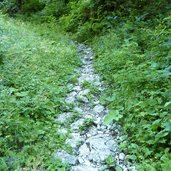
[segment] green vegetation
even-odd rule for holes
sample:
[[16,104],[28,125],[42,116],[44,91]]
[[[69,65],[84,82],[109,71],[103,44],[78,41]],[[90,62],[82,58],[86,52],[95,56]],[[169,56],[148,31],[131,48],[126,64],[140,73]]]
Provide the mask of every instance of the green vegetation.
[[91,128],[94,124],[95,126],[95,124],[92,118],[87,118],[84,122],[82,126],[79,127],[80,132],[82,133],[88,131],[90,127]]
[[128,152],[130,160],[134,160],[139,163],[138,170],[144,170],[149,171],[158,170],[167,171],[171,170],[171,157],[170,153],[171,145],[171,118],[170,114],[171,110],[171,97],[170,76],[171,72],[170,68],[171,56],[170,39],[169,35],[171,32],[170,28],[171,22],[170,12],[164,13],[156,14],[156,18],[150,18],[144,19],[145,13],[144,15],[136,16],[132,15],[128,17],[123,17],[123,22],[119,22],[107,33],[99,37],[93,39],[93,47],[96,54],[95,59],[95,68],[101,75],[103,79],[109,86],[105,96],[106,102],[111,111],[106,117],[105,121],[108,123],[114,121],[120,122],[128,135],[129,139],[124,142],[120,145],[122,149]]
[[75,47],[71,45],[67,38],[60,34],[57,27],[45,24],[36,26],[33,24],[25,23],[13,19],[9,19],[1,14],[0,17],[0,50],[1,54],[0,77],[0,147],[0,170],[13,170],[18,169],[31,170],[29,169],[37,170],[42,167],[47,170],[64,169],[59,161],[54,161],[52,153],[57,149],[63,147],[63,143],[66,137],[62,137],[57,134],[58,125],[54,122],[54,117],[61,112],[60,107],[65,106],[63,99],[68,90],[67,85],[70,81],[74,68],[79,66],[79,61],[77,56]]
[[115,169],[115,162],[112,156],[110,156],[112,155],[108,156],[105,162],[106,162],[107,166],[111,169]]
[[[123,28],[119,23],[117,28],[109,33],[99,38],[95,38],[93,42],[93,46],[96,53],[95,66],[98,71],[109,86],[106,92],[106,99],[111,112],[107,115],[106,120],[107,124],[113,120],[119,121],[129,136],[129,145],[125,142],[120,145],[130,153],[130,159],[134,159],[143,165],[138,169],[141,170],[170,170],[171,156],[170,157],[171,137],[170,94],[170,68],[169,64],[171,59],[170,53],[170,49],[168,41],[169,31],[169,18],[163,18],[163,24],[158,25],[154,28],[150,28],[144,23],[127,21]],[[136,27],[134,32],[130,31]],[[168,166],[167,169],[163,168]]]
[[[171,69],[170,65],[171,59],[171,39],[170,35],[171,17],[171,5],[168,0],[153,0],[149,1],[145,0],[138,1],[132,0],[127,1],[119,0],[94,1],[90,0],[54,0],[50,1],[46,0],[27,0],[23,1],[15,0],[4,0],[0,4],[3,13],[7,12],[13,16],[20,14],[39,23],[39,27],[31,24],[15,21],[15,24],[7,18],[1,17],[0,24],[1,28],[0,32],[1,36],[0,52],[1,76],[1,116],[2,137],[7,137],[2,139],[2,147],[0,152],[1,156],[11,156],[11,152],[23,156],[21,164],[28,166],[26,163],[33,163],[34,159],[26,158],[29,156],[36,156],[38,149],[48,149],[49,147],[41,148],[49,143],[50,135],[49,128],[44,127],[44,121],[48,125],[52,122],[51,118],[59,112],[59,106],[63,105],[62,97],[66,94],[67,90],[66,85],[68,81],[75,82],[75,77],[68,76],[78,64],[78,60],[75,55],[74,47],[68,44],[68,40],[62,36],[56,28],[54,22],[58,22],[62,29],[70,34],[73,39],[85,42],[92,46],[95,53],[95,67],[97,71],[108,86],[104,97],[100,97],[111,110],[105,119],[106,123],[110,123],[114,121],[120,122],[124,130],[128,135],[128,139],[123,142],[120,147],[127,152],[130,160],[135,160],[138,164],[138,171],[171,171],[171,118],[170,114],[171,104],[171,92],[170,81]],[[58,147],[63,142],[63,138],[59,137],[57,140]],[[41,137],[42,131],[46,140],[42,144]],[[34,149],[35,154],[30,154],[29,149]],[[8,159],[2,157],[2,162],[5,163]],[[91,87],[86,82],[83,86]],[[27,147],[23,149],[23,144]],[[44,23],[53,23],[48,25]]]

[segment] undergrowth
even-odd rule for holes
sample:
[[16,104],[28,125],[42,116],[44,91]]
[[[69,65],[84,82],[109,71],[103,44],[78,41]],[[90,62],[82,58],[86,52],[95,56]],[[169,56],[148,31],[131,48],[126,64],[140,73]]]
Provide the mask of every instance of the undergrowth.
[[[62,98],[67,91],[66,84],[68,80],[73,82],[76,80],[68,76],[68,75],[78,63],[75,57],[75,51],[68,44],[59,33],[51,32],[52,28],[48,26],[44,27],[41,23],[58,23],[64,31],[70,33],[71,37],[81,42],[87,42],[92,46],[95,53],[95,67],[97,71],[108,86],[105,97],[101,97],[111,111],[104,120],[108,123],[114,121],[120,122],[128,135],[129,139],[124,141],[120,146],[128,155],[128,160],[136,161],[138,167],[138,171],[171,171],[171,119],[170,115],[171,103],[170,99],[171,95],[170,78],[171,69],[170,65],[171,55],[170,47],[171,43],[170,33],[171,19],[170,9],[171,5],[169,0],[140,0],[142,1],[132,0],[127,1],[119,0],[99,0],[95,1],[91,0],[74,0],[68,1],[54,0],[50,1],[46,0],[27,0],[23,1],[17,0],[3,0],[0,4],[3,13],[8,12],[12,17],[17,13],[24,15],[24,19],[36,21],[40,25],[32,28],[32,25],[26,26],[21,22],[17,22],[14,26],[11,21],[6,22],[1,18],[1,29],[2,41],[0,48],[0,63],[2,72],[1,85],[2,113],[3,123],[1,127],[5,130],[0,134],[7,138],[3,139],[1,156],[10,156],[8,151],[16,152],[18,149],[20,154],[23,150],[23,144],[28,141],[28,137],[22,137],[37,129],[33,123],[40,123],[40,128],[45,119],[51,120],[51,116],[59,112],[59,106],[63,104]],[[39,134],[37,131],[34,138],[28,142],[30,149],[37,149],[31,145],[40,142]],[[12,158],[3,158],[2,163],[7,163]],[[24,124],[15,124],[17,120]],[[63,139],[58,138],[62,145]],[[10,137],[11,133],[18,135]],[[28,31],[35,29],[35,33]],[[23,167],[28,165],[22,162]],[[28,156],[28,150],[26,150],[26,156]],[[57,35],[57,40],[53,40]],[[19,118],[14,120],[15,116]],[[19,127],[21,131],[17,131]],[[46,133],[42,134],[46,137]],[[22,25],[21,29],[18,28]]]
[[102,77],[108,86],[105,97],[107,105],[111,111],[105,118],[106,123],[110,123],[114,121],[120,122],[128,135],[129,139],[120,144],[121,149],[128,153],[128,160],[132,160],[138,162],[138,171],[167,171],[171,170],[171,157],[170,153],[171,145],[171,117],[170,113],[171,105],[171,90],[170,83],[171,69],[170,64],[171,60],[170,41],[170,14],[158,22],[155,27],[151,27],[145,22],[127,20],[124,24],[119,24],[108,33],[100,37],[96,37],[93,41],[93,47],[96,54],[95,59],[95,67]]
[[79,66],[79,60],[76,53],[76,49],[65,36],[61,35],[57,27],[54,23],[50,24],[43,24],[37,25],[26,23],[0,15],[0,89],[0,166],[0,170],[38,170],[42,168],[49,170],[66,170],[67,166],[62,166],[61,162],[53,158],[53,152],[59,148],[64,148],[64,142],[66,137],[60,135],[57,130],[59,126],[54,121],[54,117],[60,113],[60,108],[65,105],[63,99],[68,90],[67,85],[71,79],[71,75],[75,68]]

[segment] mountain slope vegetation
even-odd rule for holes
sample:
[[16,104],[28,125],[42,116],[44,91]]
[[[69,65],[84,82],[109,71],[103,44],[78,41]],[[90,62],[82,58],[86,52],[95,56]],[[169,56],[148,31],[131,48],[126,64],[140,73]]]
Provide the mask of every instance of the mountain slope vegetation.
[[53,30],[50,25],[43,24],[38,26],[14,19],[10,19],[0,13],[0,55],[1,59],[0,70],[0,134],[0,170],[14,170],[19,169],[28,170],[32,169],[37,171],[41,165],[48,170],[51,170],[62,167],[60,162],[54,161],[52,154],[57,148],[62,147],[65,137],[61,137],[57,132],[59,126],[54,121],[54,117],[61,112],[62,106],[65,106],[63,99],[68,90],[67,84],[72,80],[72,74],[75,68],[79,66],[79,60],[75,48],[66,37],[60,34],[57,27]]
[[[75,40],[86,43],[93,48],[95,54],[94,65],[97,71],[108,87],[105,94],[101,99],[101,102],[106,104],[111,111],[105,119],[106,123],[119,122],[128,136],[120,146],[122,150],[128,152],[128,160],[136,161],[138,170],[143,171],[171,171],[171,117],[170,113],[171,105],[171,90],[170,83],[171,69],[170,65],[171,61],[171,39],[170,35],[171,19],[171,4],[169,0],[150,0],[152,1],[143,0],[139,1],[135,0],[126,1],[122,0],[108,0],[104,1],[100,0],[95,1],[91,0],[54,0],[50,1],[46,0],[33,0],[17,1],[13,0],[9,1],[4,0],[1,4],[2,13],[8,13],[12,16],[16,16],[41,24],[52,23],[56,22],[62,30],[66,32]],[[2,48],[1,57],[3,62],[4,56],[3,45]],[[67,50],[62,50],[63,46],[60,51],[67,52]],[[15,80],[12,74],[12,78]]]
[[[103,99],[107,99],[107,102],[111,111],[106,118],[106,121],[110,123],[112,120],[119,121],[129,136],[129,143],[123,142],[120,146],[127,151],[130,152],[129,158],[139,162],[144,165],[138,169],[141,170],[170,170],[171,157],[170,154],[171,136],[170,97],[170,53],[170,47],[168,38],[169,34],[168,18],[164,19],[165,24],[156,26],[155,28],[151,29],[144,25],[142,27],[140,23],[133,23],[128,20],[124,27],[120,27],[103,36],[95,38],[93,42],[94,51],[96,52],[95,63],[95,67],[105,81],[109,86]],[[135,24],[138,29],[133,32],[129,31],[134,28]]]

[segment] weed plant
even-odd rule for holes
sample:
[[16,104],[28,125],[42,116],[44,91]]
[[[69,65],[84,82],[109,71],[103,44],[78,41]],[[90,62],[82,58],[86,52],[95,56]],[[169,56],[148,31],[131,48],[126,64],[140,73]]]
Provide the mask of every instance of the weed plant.
[[72,74],[75,68],[79,66],[79,59],[77,55],[75,46],[64,36],[59,31],[55,24],[43,24],[37,25],[9,18],[0,14],[0,57],[1,61],[0,66],[0,148],[0,170],[38,170],[42,168],[49,170],[66,170],[66,166],[62,166],[61,162],[53,159],[53,152],[59,148],[62,148],[66,137],[59,135],[57,130],[59,126],[54,121],[54,117],[61,113],[60,108],[65,104],[63,100],[68,90],[67,86],[72,78]]
[[95,67],[108,86],[105,97],[107,104],[111,111],[105,118],[105,123],[110,123],[114,121],[120,122],[128,135],[129,139],[120,144],[120,147],[128,153],[128,160],[139,162],[138,171],[154,171],[158,170],[167,171],[171,170],[171,157],[170,153],[171,145],[171,95],[170,78],[171,72],[170,63],[171,59],[170,52],[170,40],[169,36],[170,32],[170,14],[158,22],[155,27],[149,27],[148,22],[138,21],[132,21],[128,19],[124,24],[120,23],[108,33],[100,37],[96,37],[93,41],[93,47],[96,54],[95,59]]

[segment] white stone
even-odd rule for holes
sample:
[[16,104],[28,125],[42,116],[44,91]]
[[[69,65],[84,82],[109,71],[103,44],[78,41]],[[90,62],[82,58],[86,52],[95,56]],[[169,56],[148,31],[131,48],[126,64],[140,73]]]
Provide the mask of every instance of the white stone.
[[103,163],[108,156],[113,154],[113,153],[110,149],[110,144],[107,145],[107,143],[110,139],[111,138],[107,135],[105,135],[102,133],[103,134],[99,134],[95,136],[91,137],[86,140],[86,144],[90,145],[89,146],[88,148],[90,149],[89,159],[91,162],[91,160],[96,163]]
[[68,133],[68,130],[65,128],[59,128],[58,133],[64,135]]
[[65,100],[65,102],[69,104],[74,103],[75,99],[75,97],[73,96],[69,96],[71,97],[67,97]]
[[101,113],[105,110],[104,106],[103,106],[99,104],[95,106],[93,110],[94,112],[98,114]]
[[124,153],[120,153],[119,156],[119,160],[122,160],[122,162],[125,158],[125,154]]
[[114,152],[116,152],[117,146],[117,142],[113,139],[112,139],[108,141],[107,140],[106,145],[109,147],[107,148]]
[[70,138],[69,138],[64,142],[67,144],[69,144],[72,148],[76,149],[80,143],[84,142],[84,138],[79,135],[81,134],[77,133],[72,133]]
[[93,126],[87,134],[88,136],[88,134],[92,136],[89,137],[94,136],[98,134],[97,128],[96,130]]
[[85,89],[85,90],[80,91],[78,95],[81,96],[87,95],[90,91],[89,89]]
[[92,136],[93,135],[86,133],[88,134],[86,134],[88,138]]
[[99,124],[101,122],[101,118],[99,117],[97,117],[94,122],[97,124]]
[[107,126],[103,125],[101,127],[102,131],[103,130],[107,129]]
[[84,164],[87,166],[91,166],[93,164],[87,159],[89,158],[85,158],[84,160]]
[[88,103],[90,101],[86,98],[88,97],[83,96],[79,96],[78,94],[77,98],[78,100],[84,102],[84,103]]
[[101,102],[98,100],[93,103],[96,105],[100,103]]
[[73,97],[77,95],[77,92],[73,91],[74,92],[70,92],[68,96],[69,97]]
[[100,159],[101,163],[104,163],[108,156],[113,154],[112,153],[109,149],[104,149],[102,154],[101,152],[99,156],[100,156]]
[[79,157],[78,160],[80,164],[84,164],[85,161],[84,160],[82,157]]
[[78,162],[78,160],[76,156],[69,154],[63,150],[58,150],[55,155],[55,158],[57,158],[61,159],[63,163],[67,163],[71,165],[76,165]]
[[97,128],[97,130],[101,130],[101,127],[98,123]]
[[74,130],[78,130],[81,125],[83,125],[83,124],[85,120],[86,119],[80,119],[78,120],[71,125],[71,129]]
[[76,111],[78,113],[83,114],[83,110],[82,109],[78,107],[74,107],[74,111]]
[[96,163],[101,163],[100,155],[98,154],[96,150],[93,150],[88,157],[90,161],[92,161]]
[[103,131],[98,131],[98,134],[103,134]]
[[78,81],[79,81],[79,84],[81,84],[85,81],[89,81],[87,82],[93,83],[94,81],[94,75],[90,75],[89,73],[84,74],[86,73],[82,74]]
[[80,86],[76,86],[72,89],[76,91],[81,91],[81,87]]
[[83,156],[81,157],[86,158],[90,153],[90,151],[87,145],[84,143],[79,149],[79,156]]
[[79,165],[77,166],[71,167],[71,170],[69,171],[98,171],[98,168],[96,168],[89,166],[83,165]]
[[59,123],[64,123],[68,121],[68,119],[72,117],[72,113],[70,112],[67,112],[60,114],[57,119],[56,121],[61,122]]

